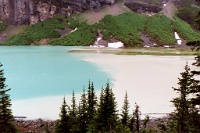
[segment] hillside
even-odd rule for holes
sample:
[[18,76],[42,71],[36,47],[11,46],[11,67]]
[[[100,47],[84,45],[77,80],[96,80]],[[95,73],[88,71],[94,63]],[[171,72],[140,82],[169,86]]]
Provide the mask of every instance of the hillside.
[[[171,11],[173,4],[169,6],[165,7],[163,11],[159,12],[152,16],[150,16],[143,14],[138,14],[134,12],[127,9],[123,4],[124,3],[120,1],[120,2],[102,9],[99,9],[95,11],[88,11],[81,14],[71,15],[71,17],[62,17],[61,15],[57,15],[53,18],[38,23],[27,27],[23,32],[15,35],[2,42],[3,45],[32,45],[41,44],[47,43],[51,45],[61,45],[74,46],[78,45],[83,46],[88,46],[94,44],[96,38],[101,37],[104,45],[109,42],[113,42],[120,41],[124,43],[125,47],[141,46],[145,44],[145,37],[149,40],[147,45],[152,46],[156,44],[158,46],[170,45],[174,47],[177,43],[173,32],[177,32],[182,40],[189,42],[200,41],[200,33],[196,31],[188,24],[182,20],[177,17],[172,17],[173,13],[166,15],[166,11],[167,12]],[[70,31],[75,30],[72,32]]]

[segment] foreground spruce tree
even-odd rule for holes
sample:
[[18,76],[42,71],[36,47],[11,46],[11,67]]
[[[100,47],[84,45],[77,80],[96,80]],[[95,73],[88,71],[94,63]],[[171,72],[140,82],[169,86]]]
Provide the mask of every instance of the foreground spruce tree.
[[[17,132],[16,128],[14,124],[14,117],[13,117],[11,109],[10,110],[11,104],[10,95],[6,93],[12,89],[7,89],[7,85],[6,87],[5,82],[6,78],[4,76],[3,70],[0,69],[0,133],[15,133]],[[1,69],[2,65],[0,62],[0,67]]]
[[89,80],[88,91],[88,106],[87,110],[88,114],[88,122],[89,124],[94,122],[94,118],[96,114],[97,100],[97,99],[94,88],[93,81],[91,84]]
[[[196,79],[195,77],[195,82],[193,86],[192,87],[191,92],[194,96],[191,100],[194,105],[196,105],[200,106],[200,80],[196,78],[200,76],[200,71],[196,70],[195,70],[191,72],[195,75]],[[198,57],[195,57],[195,61],[196,60],[194,64],[193,62],[193,65],[199,68],[200,68],[200,56],[196,56]]]
[[127,91],[126,91],[124,99],[124,103],[122,109],[122,114],[121,115],[122,119],[121,120],[123,125],[128,127],[129,126],[129,122],[130,118],[129,115],[129,104]]
[[77,122],[78,118],[78,113],[76,101],[74,90],[72,94],[72,98],[71,103],[72,101],[71,107],[69,112],[70,126],[70,133],[77,133],[79,129],[77,128],[78,120]]
[[172,101],[175,107],[175,109],[174,113],[171,114],[171,119],[173,123],[171,129],[173,129],[173,132],[182,133],[197,132],[197,130],[194,124],[195,117],[194,117],[197,113],[197,112],[194,106],[192,106],[191,102],[190,102],[188,97],[190,93],[191,87],[192,87],[194,83],[193,74],[192,74],[188,65],[185,66],[185,71],[181,73],[181,78],[179,78],[179,82],[178,83],[179,87],[177,88],[173,88],[178,94],[179,95],[178,97],[173,99]]
[[98,110],[97,119],[97,123],[96,121],[97,126],[97,130],[100,132],[113,132],[116,127],[117,123],[117,112],[116,108],[117,106],[116,104],[114,95],[111,88],[110,87],[109,83],[107,83],[105,89],[102,90],[100,98],[100,102]]
[[196,110],[194,109],[193,112],[194,112],[192,116],[194,125],[194,127],[199,133],[200,131],[200,109],[197,109],[197,108],[200,108],[200,78],[199,80],[200,74],[200,69],[199,71],[200,65],[200,56],[196,56],[198,57],[195,57],[195,61],[196,59],[195,63],[192,64],[197,67],[197,70],[190,71],[192,72],[193,75],[194,73],[194,83],[192,87],[191,88],[190,94],[191,92],[193,97],[191,98],[191,102],[194,107],[195,108],[196,108]]
[[141,114],[139,105],[136,103],[135,104],[135,111],[133,113],[135,120],[135,128],[137,132],[140,132],[140,127],[141,129],[140,123],[141,119],[140,121],[140,116]]
[[69,118],[69,116],[67,110],[67,105],[64,97],[63,102],[63,103],[61,107],[60,118],[61,119],[57,121],[55,128],[55,133],[70,133]]
[[86,133],[87,131],[87,100],[85,92],[85,89],[83,89],[83,95],[82,93],[79,106],[78,115],[78,126],[79,130],[78,131],[82,133]]
[[91,83],[89,79],[88,89],[87,98],[87,128],[89,133],[91,133],[95,132],[95,120],[97,112],[97,97],[95,93],[93,82]]

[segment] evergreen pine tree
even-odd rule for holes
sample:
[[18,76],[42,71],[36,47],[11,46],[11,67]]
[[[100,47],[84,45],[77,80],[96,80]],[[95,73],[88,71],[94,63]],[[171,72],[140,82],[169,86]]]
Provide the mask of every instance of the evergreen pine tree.
[[[5,79],[3,70],[0,69],[0,133],[15,133],[17,132],[16,128],[14,124],[14,117],[13,117],[11,109],[10,110],[11,104],[11,102],[10,95],[6,93],[12,89],[7,89],[7,86],[5,84],[6,77]],[[2,65],[0,62],[0,67],[1,69]]]
[[55,133],[70,133],[69,118],[69,117],[66,107],[67,109],[67,105],[65,99],[65,98],[64,96],[62,107],[61,105],[60,120],[57,121],[55,128]]
[[[190,110],[192,117],[191,115],[192,121],[193,124],[194,122],[194,127],[192,128],[194,128],[196,132],[200,132],[200,82],[199,78],[200,76],[200,72],[199,70],[195,70],[190,72],[194,75],[194,79],[193,83],[194,82],[191,88],[190,93],[192,93],[193,97],[192,99],[191,97],[191,102],[193,106],[194,107]],[[195,56],[195,60],[196,60],[194,64],[193,62],[193,65],[199,68],[200,68],[200,57],[199,54],[196,58]]]
[[130,120],[129,115],[129,104],[127,91],[126,91],[124,99],[124,104],[123,104],[121,117],[122,117],[121,121],[124,126],[128,126],[129,124],[129,118]]
[[94,118],[94,117],[96,114],[97,99],[94,88],[93,81],[90,85],[90,81],[89,80],[88,93],[88,112],[87,110],[88,114],[88,122],[91,123],[93,122]]
[[[194,96],[195,97],[191,99],[192,103],[195,105],[196,105],[200,106],[200,80],[196,78],[195,78],[194,83],[194,84],[191,88],[191,92]],[[195,57],[196,62],[192,64],[195,66],[200,68],[200,56],[196,56],[198,57]],[[196,77],[198,76],[199,78],[200,74],[200,71],[196,70],[192,71],[191,71],[194,75]]]
[[70,132],[73,133],[77,133],[78,132],[77,123],[77,119],[78,121],[77,116],[77,111],[78,113],[77,109],[76,100],[74,91],[73,90],[72,97],[72,101],[71,99],[72,102],[69,114],[70,124]]
[[173,99],[172,101],[175,107],[176,108],[172,119],[174,120],[175,126],[174,124],[176,132],[181,133],[189,133],[192,126],[192,123],[190,123],[190,116],[191,116],[189,111],[190,105],[188,98],[188,96],[190,92],[190,88],[192,85],[194,80],[193,79],[193,74],[192,74],[188,65],[185,66],[185,71],[181,73],[181,78],[179,78],[179,82],[178,83],[179,87],[177,88],[173,88],[179,95],[178,97]]
[[139,107],[140,109],[139,104],[138,106],[136,102],[135,105],[135,110],[133,114],[135,119],[135,125],[134,123],[136,131],[139,132],[140,132],[140,117],[141,113]]
[[103,125],[103,119],[102,121],[101,116],[103,116],[103,109],[104,95],[104,91],[103,87],[102,87],[100,95],[99,102],[97,110],[97,117],[95,121],[96,125],[95,124],[95,128],[97,131],[101,130],[101,129]]
[[79,128],[79,132],[84,133],[88,132],[87,131],[87,100],[85,92],[85,89],[83,89],[83,94],[81,96],[79,108],[79,113],[78,118],[79,116],[78,120]]
[[98,111],[97,121],[98,127],[97,125],[97,130],[101,131],[102,132],[108,132],[108,131],[112,132],[116,125],[117,121],[117,114],[115,98],[111,88],[110,89],[109,83],[107,83],[105,89],[103,89],[100,97],[100,103]]
[[88,92],[87,97],[88,95],[87,108],[87,112],[88,116],[87,123],[87,127],[88,131],[92,133],[95,132],[95,120],[97,112],[97,99],[94,88],[93,82],[91,83],[89,79],[88,90]]

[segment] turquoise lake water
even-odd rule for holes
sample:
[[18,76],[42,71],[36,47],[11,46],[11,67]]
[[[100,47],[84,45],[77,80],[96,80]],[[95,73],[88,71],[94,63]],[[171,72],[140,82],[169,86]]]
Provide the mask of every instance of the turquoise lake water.
[[104,72],[99,69],[96,65],[89,62],[83,61],[81,54],[71,53],[67,52],[70,51],[68,50],[82,48],[80,47],[75,47],[53,46],[1,46],[0,49],[0,61],[3,65],[4,73],[6,78],[6,85],[8,85],[8,88],[11,88],[10,94],[12,100],[26,99],[33,98],[48,96],[65,95],[72,94],[73,89],[77,93],[82,92],[84,84],[86,89],[88,84],[89,78],[93,82],[96,90],[100,90],[105,83],[110,79],[109,74]]

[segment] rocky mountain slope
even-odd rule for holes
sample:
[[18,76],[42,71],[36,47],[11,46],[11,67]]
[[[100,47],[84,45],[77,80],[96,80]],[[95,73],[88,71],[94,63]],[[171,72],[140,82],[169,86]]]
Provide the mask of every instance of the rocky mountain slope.
[[[174,0],[127,0],[118,2],[110,0],[74,0],[76,1],[68,0],[20,0],[12,0],[8,1],[4,0],[0,2],[1,9],[0,14],[2,19],[13,25],[32,24],[21,29],[17,34],[13,34],[14,36],[5,32],[9,30],[2,31],[5,27],[5,23],[1,20],[0,27],[0,43],[3,45],[34,45],[39,44],[62,45],[66,45],[75,46],[79,45],[84,46],[88,46],[94,44],[97,38],[101,38],[106,43],[119,41],[123,42],[125,47],[141,46],[141,44],[145,45],[154,46],[154,45],[159,46],[172,45],[177,44],[177,40],[174,36],[176,31],[184,43],[200,41],[200,33],[194,30],[190,25],[183,21],[175,15],[172,9],[179,4]],[[125,5],[129,6],[130,10]],[[70,15],[72,14],[79,14],[77,15]]]
[[69,1],[61,0],[1,0],[0,3],[0,18],[8,23],[13,25],[30,24],[34,24],[43,20],[51,18],[57,13],[61,14],[65,16],[69,16],[73,13],[79,13],[85,11],[83,10],[92,9],[97,9],[104,6],[108,4],[113,4],[117,1],[115,0],[67,0]]

